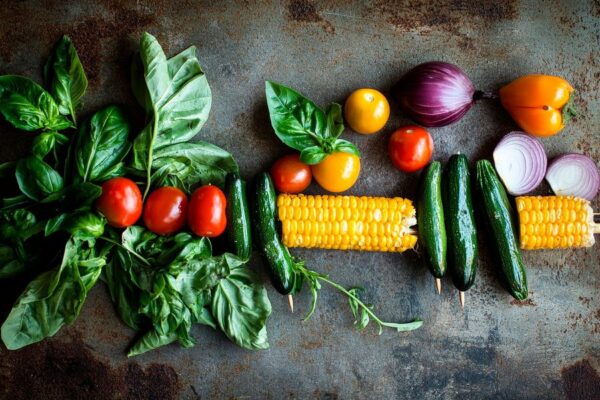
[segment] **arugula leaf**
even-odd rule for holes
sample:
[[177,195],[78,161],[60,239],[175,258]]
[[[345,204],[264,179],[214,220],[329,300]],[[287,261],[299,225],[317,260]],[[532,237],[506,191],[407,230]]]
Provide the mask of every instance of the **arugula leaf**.
[[229,266],[229,274],[218,283],[213,292],[212,307],[212,312],[220,328],[233,342],[246,349],[265,349],[269,347],[266,328],[266,320],[271,313],[271,306],[264,286],[258,282],[252,272],[244,265],[243,261],[238,259],[235,264]]
[[300,93],[288,87],[272,82],[267,80],[265,89],[271,124],[278,138],[286,145],[301,152],[300,159],[305,163],[312,165],[319,163],[329,154],[335,151],[341,151],[359,155],[358,149],[351,143],[339,138],[344,129],[341,105],[334,103],[330,104],[325,112]]
[[196,135],[206,121],[211,107],[211,92],[208,83],[195,55],[196,47],[191,47],[174,57],[168,60],[157,40],[149,33],[142,34],[140,56],[142,63],[146,91],[142,91],[138,81],[134,79],[134,92],[146,110],[151,103],[152,109],[151,120],[134,141],[133,150],[134,158],[132,168],[146,172],[147,181],[146,194],[150,187],[151,171],[153,167],[154,153],[165,146],[186,142]]
[[158,149],[154,154],[153,168],[155,169],[151,179],[154,186],[175,186],[190,193],[192,185],[198,184],[202,185],[210,183],[223,187],[226,175],[231,172],[239,173],[239,168],[231,154],[217,146],[201,141],[191,143],[179,143]]
[[34,138],[32,146],[32,154],[42,159],[44,157],[58,144],[62,145],[68,142],[68,137],[62,134],[55,131],[50,131],[44,132]]
[[69,120],[60,114],[58,106],[50,94],[39,85],[30,79],[23,77],[11,75],[0,76],[0,112],[5,118],[9,122],[15,127],[27,131],[34,131],[42,129],[51,130],[62,130],[73,126]]
[[70,238],[66,245],[61,265],[55,269],[41,274],[28,285],[16,302],[1,328],[1,337],[7,348],[11,350],[18,349],[53,335],[64,325],[73,322],[78,315],[90,289],[94,286],[105,263],[104,255],[98,253],[94,246],[94,242],[76,238]]
[[63,189],[64,185],[63,179],[60,174],[49,165],[42,160],[35,156],[29,156],[18,161],[16,169],[16,177],[19,188],[23,194],[33,200],[40,201],[46,197],[59,192]]
[[113,177],[123,175],[124,169],[122,161],[131,147],[127,141],[130,127],[123,111],[118,106],[109,106],[97,112],[80,128],[74,151],[74,158],[76,181],[103,181]]
[[88,86],[86,75],[75,48],[68,36],[63,36],[56,44],[53,53],[47,62],[44,68],[44,78],[49,91],[57,102],[60,114],[65,115],[71,115],[74,124],[76,124],[76,117],[75,110],[79,108],[81,104],[81,100]]

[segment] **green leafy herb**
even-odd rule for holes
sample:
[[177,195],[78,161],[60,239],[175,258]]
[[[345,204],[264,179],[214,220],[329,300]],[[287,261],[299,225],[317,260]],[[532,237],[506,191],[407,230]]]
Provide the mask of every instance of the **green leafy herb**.
[[304,96],[291,88],[272,82],[266,81],[266,97],[272,126],[276,134],[282,142],[290,147],[299,151],[301,160],[308,164],[317,164],[334,151],[341,151],[359,155],[357,148],[352,143],[338,138],[344,130],[341,105],[335,103],[331,104],[325,112]]
[[60,174],[49,165],[35,156],[29,156],[18,161],[16,169],[16,177],[19,188],[23,194],[33,200],[40,201],[46,197],[59,192],[63,189],[64,185],[63,179]]
[[90,289],[94,286],[105,263],[104,254],[98,252],[94,246],[94,242],[76,238],[70,238],[66,245],[61,265],[53,270],[43,273],[33,280],[17,300],[1,329],[1,338],[8,349],[18,349],[54,335],[63,325],[71,323],[78,315]]
[[38,223],[34,214],[27,210],[23,209],[17,209],[0,212],[0,279],[9,278],[16,276],[22,272],[39,256],[36,247],[32,248],[28,239],[40,232],[43,228],[42,224]]
[[42,133],[34,138],[32,146],[32,153],[36,156],[40,158],[44,157],[58,145],[62,145],[68,142],[68,137],[58,132],[54,131],[48,131]]
[[90,120],[81,126],[75,145],[74,158],[76,181],[103,181],[124,174],[124,167],[122,161],[130,149],[130,145],[127,140],[129,133],[129,123],[122,110],[115,106],[109,106],[95,113]]
[[61,231],[67,232],[74,236],[86,238],[96,238],[101,236],[104,232],[104,228],[106,223],[105,219],[94,212],[90,211],[81,211],[77,212],[66,212],[58,215],[48,220],[44,228],[45,236],[48,236],[56,232]]
[[81,100],[88,86],[88,82],[84,70],[74,46],[68,36],[63,36],[57,43],[53,53],[44,68],[44,75],[47,87],[49,87],[50,92],[57,101],[60,114],[65,115],[71,115],[72,120],[76,125],[76,115],[75,111],[81,104]]
[[142,37],[140,55],[146,90],[142,90],[142,86],[138,79],[134,79],[134,92],[141,104],[146,110],[151,105],[151,120],[134,141],[134,159],[132,167],[146,174],[146,195],[151,184],[151,178],[155,152],[166,146],[189,141],[201,128],[206,121],[211,107],[211,93],[208,83],[195,55],[195,47],[191,47],[171,59],[167,59],[158,41],[150,34],[144,33]]
[[9,75],[0,76],[0,113],[15,127],[26,131],[47,130],[60,130],[72,127],[72,123],[66,118],[60,114],[58,106],[50,94],[43,89],[40,85],[29,79],[24,77]]
[[303,276],[305,281],[308,282],[312,295],[312,300],[310,309],[304,320],[310,319],[316,308],[318,292],[321,288],[321,282],[327,283],[328,285],[332,286],[348,298],[351,311],[355,319],[355,323],[360,331],[367,326],[371,319],[379,326],[379,334],[383,332],[383,327],[387,327],[395,329],[400,332],[414,330],[422,326],[422,321],[418,318],[408,323],[396,323],[383,321],[377,317],[373,310],[373,307],[362,302],[359,295],[360,288],[345,289],[343,286],[333,281],[327,276],[311,270],[305,267],[303,262],[299,261],[294,264],[295,271]]

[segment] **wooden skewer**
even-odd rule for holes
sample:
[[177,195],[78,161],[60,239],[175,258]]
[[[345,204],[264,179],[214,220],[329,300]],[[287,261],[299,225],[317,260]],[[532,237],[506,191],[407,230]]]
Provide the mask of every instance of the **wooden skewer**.
[[465,298],[465,293],[463,291],[459,291],[459,301],[462,309],[463,308],[464,310]]
[[292,295],[288,295],[288,304],[291,311],[292,314],[294,311],[294,304],[293,297]]
[[439,294],[441,294],[441,279],[439,278],[435,278],[435,286],[438,293]]

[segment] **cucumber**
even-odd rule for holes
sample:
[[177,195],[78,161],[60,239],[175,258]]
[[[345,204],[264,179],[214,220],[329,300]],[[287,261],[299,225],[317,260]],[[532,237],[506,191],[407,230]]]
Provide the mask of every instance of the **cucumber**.
[[301,275],[295,273],[294,262],[287,248],[281,243],[277,221],[278,213],[277,215],[276,196],[274,186],[268,173],[262,172],[255,177],[254,194],[253,221],[256,232],[255,239],[263,255],[268,267],[268,271],[273,285],[279,293],[286,295],[297,292],[301,287]]
[[473,284],[476,274],[478,250],[476,225],[472,201],[471,179],[467,157],[461,154],[456,154],[451,157],[448,162],[444,179],[444,212],[446,221],[448,249],[448,265],[452,275],[454,285],[461,292],[468,290]]
[[491,163],[486,160],[479,160],[476,166],[476,177],[479,191],[488,224],[493,235],[491,242],[497,252],[498,258],[507,287],[512,296],[518,300],[524,300],[528,297],[527,279],[518,241],[518,236],[515,228],[516,224],[515,217],[504,187],[500,181]]
[[[446,272],[446,263],[447,243],[442,196],[441,184],[442,178],[442,170],[440,162],[434,161],[424,170],[417,206],[417,218],[420,247],[423,251],[423,258],[425,263],[428,267],[435,278],[442,278]],[[440,291],[439,279],[436,283]]]
[[251,224],[246,192],[246,182],[236,174],[230,172],[226,178],[225,187],[226,191],[227,203],[226,211],[227,215],[227,239],[229,251],[235,254],[242,259],[247,260],[250,258],[252,250],[251,235]]

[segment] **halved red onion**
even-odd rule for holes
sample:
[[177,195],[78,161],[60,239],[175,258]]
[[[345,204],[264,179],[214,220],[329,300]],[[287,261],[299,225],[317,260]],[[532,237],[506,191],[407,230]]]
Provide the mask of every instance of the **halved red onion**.
[[544,178],[546,172],[547,162],[547,158],[542,145],[537,139],[522,132],[511,132],[503,137],[494,150],[493,155],[495,167],[508,192],[513,195],[522,195],[530,192],[537,188]]
[[600,189],[600,175],[598,168],[593,160],[583,154],[571,153],[567,153],[558,157],[553,160],[548,168],[546,175],[546,179],[556,195],[569,195],[587,199],[592,201]]

